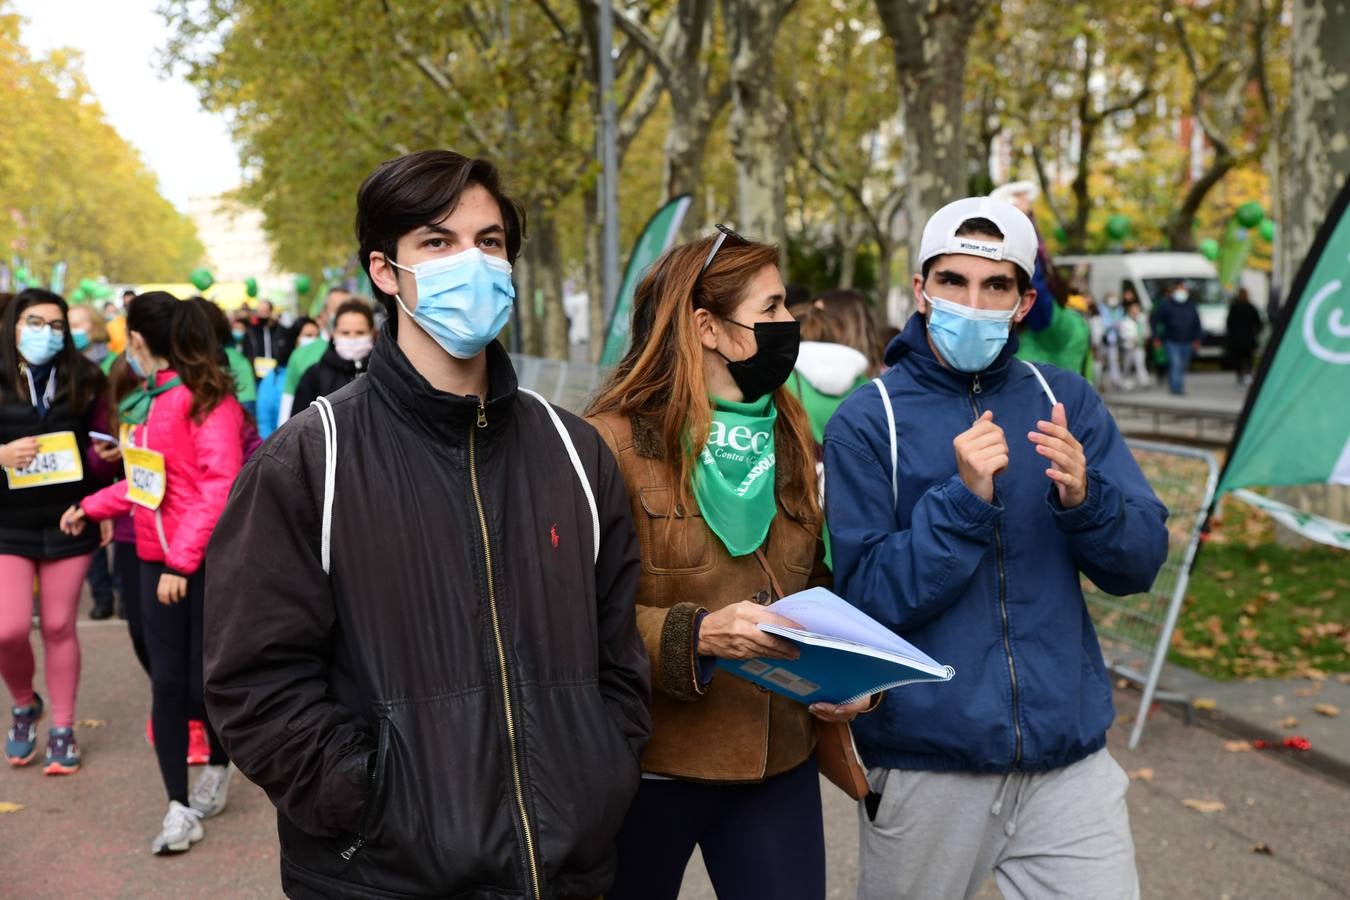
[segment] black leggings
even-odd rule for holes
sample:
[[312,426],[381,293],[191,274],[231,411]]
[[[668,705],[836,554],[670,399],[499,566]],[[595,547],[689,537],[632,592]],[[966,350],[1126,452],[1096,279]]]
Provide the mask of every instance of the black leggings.
[[617,838],[618,866],[615,884],[605,895],[606,900],[676,900],[693,847],[699,847],[718,900],[760,900],[771,897],[798,900],[822,900],[825,896],[825,852],[818,771],[814,757],[798,767],[758,784],[716,785],[674,780],[644,779]]
[[142,562],[140,570],[144,635],[151,663],[152,696],[152,721],[155,739],[155,749],[168,799],[188,804],[187,730],[189,718],[204,721],[210,748],[210,764],[226,765],[228,758],[205,714],[203,695],[203,619],[204,571],[201,567],[188,580],[187,595],[175,604],[162,604],[157,599],[158,582],[164,571],[163,564]]
[[150,675],[150,660],[143,633],[143,597],[140,588],[140,568],[142,564],[137,556],[134,543],[113,542],[113,568],[120,585],[123,607],[130,637],[136,657],[146,674]]

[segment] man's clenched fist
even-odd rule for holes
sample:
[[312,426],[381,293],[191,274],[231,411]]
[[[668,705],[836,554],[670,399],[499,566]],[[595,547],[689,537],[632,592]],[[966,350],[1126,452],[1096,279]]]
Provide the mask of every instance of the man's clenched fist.
[[1007,468],[1009,461],[1009,448],[1002,428],[993,423],[993,411],[985,411],[971,428],[957,436],[953,442],[959,476],[968,489],[988,503],[993,503],[994,491],[993,478]]

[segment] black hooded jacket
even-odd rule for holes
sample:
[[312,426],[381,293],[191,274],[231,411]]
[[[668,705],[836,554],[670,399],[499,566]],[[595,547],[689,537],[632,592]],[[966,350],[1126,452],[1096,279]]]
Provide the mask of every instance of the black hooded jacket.
[[344,359],[337,353],[336,346],[330,345],[318,362],[305,371],[296,388],[292,408],[297,411],[305,409],[318,397],[331,395],[364,374],[370,358],[352,361]]
[[303,409],[267,442],[240,474],[208,551],[205,654],[207,706],[212,721],[237,768],[266,791],[277,807],[284,890],[292,897],[560,898],[601,895],[614,877],[613,839],[639,783],[638,759],[650,732],[648,663],[633,622],[638,550],[626,495],[614,458],[591,426],[560,410],[598,504],[600,544],[596,558],[590,504],[543,403],[517,391],[515,372],[499,343],[488,347],[490,398],[485,404],[434,390],[391,339],[373,353],[369,374],[330,396],[337,428],[329,575],[321,568],[326,438],[318,409]]

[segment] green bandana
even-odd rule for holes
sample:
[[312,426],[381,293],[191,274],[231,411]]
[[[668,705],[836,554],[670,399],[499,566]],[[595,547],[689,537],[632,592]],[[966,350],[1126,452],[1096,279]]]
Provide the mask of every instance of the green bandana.
[[182,384],[181,378],[176,375],[163,384],[152,389],[139,388],[126,396],[119,404],[118,409],[119,420],[124,423],[132,425],[144,425],[148,418],[153,399],[173,388]]
[[698,459],[693,475],[693,493],[705,520],[733,557],[751,554],[763,544],[776,513],[774,428],[777,414],[770,394],[753,403],[738,403],[715,399],[709,439]]

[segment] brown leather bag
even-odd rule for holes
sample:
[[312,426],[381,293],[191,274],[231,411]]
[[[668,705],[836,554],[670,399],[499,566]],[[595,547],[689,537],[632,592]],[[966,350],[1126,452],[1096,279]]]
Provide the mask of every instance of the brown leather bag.
[[[871,790],[866,779],[866,772],[855,744],[849,723],[826,721],[816,717],[815,722],[817,745],[816,749],[817,763],[820,773],[855,801],[862,801]],[[782,599],[783,592],[762,551],[757,549],[755,553],[769,579],[775,600]]]

